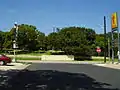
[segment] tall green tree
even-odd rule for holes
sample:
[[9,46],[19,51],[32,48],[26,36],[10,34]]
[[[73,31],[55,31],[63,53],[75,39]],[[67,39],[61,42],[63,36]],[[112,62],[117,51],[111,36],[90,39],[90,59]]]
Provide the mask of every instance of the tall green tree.
[[57,50],[58,50],[59,46],[58,42],[57,38],[58,40],[57,35],[57,33],[50,33],[48,36],[47,41],[48,39],[48,46],[47,47],[50,51],[50,49]]
[[60,30],[58,31],[60,32],[54,33],[50,33],[52,34],[48,35],[49,47],[53,47],[57,49],[63,50],[64,51],[68,54],[81,55],[90,55],[92,51],[91,48],[92,44],[96,43],[94,42],[95,40],[95,31],[91,29],[87,28],[75,27],[67,27],[69,28],[64,28]]
[[1,51],[4,47],[5,37],[5,32],[0,31],[0,49]]
[[43,33],[38,30],[36,30],[37,38],[36,37],[37,43],[37,47],[36,45],[37,49],[41,49],[44,50],[45,48],[45,38],[46,38],[44,33]]
[[4,41],[3,45],[5,49],[11,49],[13,45],[13,43],[12,39],[13,41],[12,32],[4,32]]
[[[19,49],[28,50],[30,51],[37,50],[39,49],[41,41],[43,41],[39,38],[45,35],[36,29],[38,28],[34,27],[36,26],[26,24],[22,24],[18,26],[18,30],[17,41]],[[15,30],[13,27],[10,32],[12,33],[12,38],[14,41],[14,34]]]

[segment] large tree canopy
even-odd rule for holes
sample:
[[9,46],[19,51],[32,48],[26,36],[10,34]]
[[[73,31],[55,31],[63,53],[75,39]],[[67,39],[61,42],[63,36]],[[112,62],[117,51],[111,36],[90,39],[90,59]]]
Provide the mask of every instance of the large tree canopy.
[[[17,41],[19,49],[23,50],[27,50],[31,51],[43,49],[41,50],[58,50],[65,51],[66,54],[70,54],[77,55],[86,56],[95,55],[96,53],[95,49],[96,49],[97,46],[101,47],[102,51],[103,51],[105,47],[104,46],[104,34],[96,34],[94,30],[89,28],[81,27],[69,27],[63,28],[61,29],[57,28],[57,32],[53,32],[45,36],[45,34],[39,31],[36,27],[36,26],[26,24],[22,24],[18,26],[18,32]],[[13,28],[10,31],[6,32],[4,32],[0,31],[0,49],[12,49],[14,37],[15,32],[15,28]],[[114,34],[115,40],[115,47],[117,51],[117,35],[116,33]],[[111,37],[111,33],[109,32],[107,35],[107,37]],[[111,41],[111,38],[110,39]]]
[[[38,30],[37,29],[36,27],[32,25],[22,24],[18,26],[17,42],[19,49],[30,50],[31,51],[32,50],[36,50],[40,48],[41,46],[42,48],[41,41],[44,39],[45,35],[43,33]],[[7,39],[10,39],[6,41],[10,41],[10,43],[7,42],[7,44],[11,46],[14,39],[15,29],[16,28],[12,28],[10,31],[9,33],[8,31],[8,35],[7,38],[10,34],[10,38]]]
[[48,35],[49,47],[58,50],[60,49],[64,51],[68,54],[72,54],[77,55],[75,54],[84,55],[90,55],[92,46],[93,43],[94,45],[95,35],[95,31],[91,29],[87,28],[73,27],[67,27],[69,28],[64,28],[60,30],[60,31],[56,33],[52,33]]

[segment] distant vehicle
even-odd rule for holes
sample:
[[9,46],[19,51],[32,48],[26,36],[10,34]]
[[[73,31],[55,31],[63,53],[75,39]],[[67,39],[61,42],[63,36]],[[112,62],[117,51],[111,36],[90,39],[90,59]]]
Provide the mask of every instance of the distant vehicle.
[[6,55],[0,54],[0,65],[7,65],[7,63],[11,63],[12,62],[11,58],[7,57]]

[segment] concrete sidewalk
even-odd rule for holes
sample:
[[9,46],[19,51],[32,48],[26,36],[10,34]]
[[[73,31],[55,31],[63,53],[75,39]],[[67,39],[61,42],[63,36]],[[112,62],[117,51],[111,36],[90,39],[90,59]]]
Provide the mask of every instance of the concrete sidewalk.
[[11,63],[9,64],[4,66],[0,66],[0,71],[4,71],[13,70],[22,70],[29,66],[30,64],[17,63]]
[[115,69],[120,69],[120,64],[114,63],[116,64],[112,64],[111,63],[107,64],[94,64],[94,65],[103,67]]

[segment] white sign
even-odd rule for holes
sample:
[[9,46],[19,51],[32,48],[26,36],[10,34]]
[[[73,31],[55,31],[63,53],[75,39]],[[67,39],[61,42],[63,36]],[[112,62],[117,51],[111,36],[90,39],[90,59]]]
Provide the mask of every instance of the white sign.
[[13,48],[16,48],[16,44],[14,42],[13,44]]

